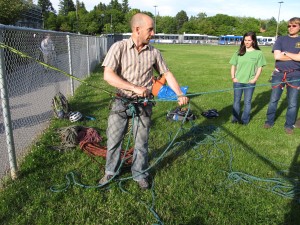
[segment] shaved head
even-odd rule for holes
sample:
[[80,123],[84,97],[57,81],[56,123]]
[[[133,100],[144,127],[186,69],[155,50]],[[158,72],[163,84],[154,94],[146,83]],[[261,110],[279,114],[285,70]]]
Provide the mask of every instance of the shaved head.
[[152,18],[146,14],[140,13],[138,13],[134,15],[131,20],[131,26],[132,34],[131,36],[134,42],[138,49],[141,49],[143,46],[148,45],[151,39],[154,35],[155,34],[153,29],[154,23]]
[[130,25],[132,30],[136,27],[141,27],[145,25],[147,20],[151,20],[152,22],[152,18],[149,16],[145,14],[141,13],[138,13],[136,14],[132,17]]

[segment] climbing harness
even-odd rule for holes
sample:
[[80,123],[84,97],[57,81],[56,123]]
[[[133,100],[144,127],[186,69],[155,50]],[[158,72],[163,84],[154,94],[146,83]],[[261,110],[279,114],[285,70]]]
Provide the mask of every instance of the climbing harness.
[[149,105],[155,106],[155,102],[152,95],[150,98],[138,98],[140,97],[132,98],[127,98],[116,96],[115,99],[119,99],[122,103],[124,107],[124,109],[120,110],[112,111],[111,114],[118,114],[125,113],[127,117],[130,117],[142,115],[142,114],[146,112],[143,109],[144,106],[145,108],[148,104]]
[[196,118],[196,117],[188,108],[184,108],[178,107],[173,110],[169,111],[166,116],[168,120],[177,121],[181,121],[186,120],[188,121],[197,119]]
[[217,110],[215,109],[211,109],[207,111],[201,113],[201,115],[209,119],[215,118],[219,116],[219,114]]
[[281,70],[277,68],[276,67],[274,71],[276,72],[280,72],[284,74],[283,78],[282,79],[281,83],[272,86],[273,89],[279,87],[282,89],[284,89],[284,85],[281,84],[285,83],[288,87],[289,86],[292,88],[298,89],[299,91],[300,87],[299,86],[295,86],[291,84],[286,80],[287,76],[287,74],[292,73],[290,72],[300,71],[300,69],[295,69],[285,70]]

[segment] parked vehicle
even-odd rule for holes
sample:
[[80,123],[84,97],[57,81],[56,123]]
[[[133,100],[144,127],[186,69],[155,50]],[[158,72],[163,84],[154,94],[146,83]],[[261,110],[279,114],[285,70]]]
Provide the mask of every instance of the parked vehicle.
[[269,37],[257,36],[258,42],[259,45],[263,45],[270,46],[274,45],[276,38],[274,37]]
[[[152,43],[169,44],[217,44],[218,38],[217,36],[213,36],[204,34],[186,34],[188,33],[181,34],[169,34],[159,33],[154,35],[150,42]],[[124,33],[120,35],[124,36],[123,37],[123,39],[128,39],[131,35],[131,33]]]
[[243,36],[229,35],[223,35],[219,37],[219,41],[218,44],[221,45],[240,45],[241,42],[243,38]]

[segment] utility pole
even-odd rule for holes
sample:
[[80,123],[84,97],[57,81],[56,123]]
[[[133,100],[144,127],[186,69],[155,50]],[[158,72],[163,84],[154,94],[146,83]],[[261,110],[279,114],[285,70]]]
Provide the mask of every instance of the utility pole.
[[79,30],[78,32],[79,28],[78,30],[79,25],[78,14],[78,2],[79,4],[78,0],[76,0],[76,30],[79,35]]
[[111,19],[110,30],[111,32],[110,33],[112,34],[112,27],[113,29],[112,20],[112,13],[111,15]]
[[154,5],[155,9],[155,22],[154,29],[155,27],[154,31],[155,29],[155,35],[156,33],[156,11],[157,5]]
[[279,2],[277,3],[279,3],[279,7],[278,18],[276,32],[275,39],[277,40],[278,33],[279,23],[280,14],[281,4],[285,2],[281,1]]

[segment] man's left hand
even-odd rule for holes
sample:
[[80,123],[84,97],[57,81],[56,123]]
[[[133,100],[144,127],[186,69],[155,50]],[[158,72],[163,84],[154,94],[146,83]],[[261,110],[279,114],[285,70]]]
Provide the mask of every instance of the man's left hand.
[[178,103],[180,106],[188,104],[189,100],[189,98],[185,96],[179,96],[178,99]]

